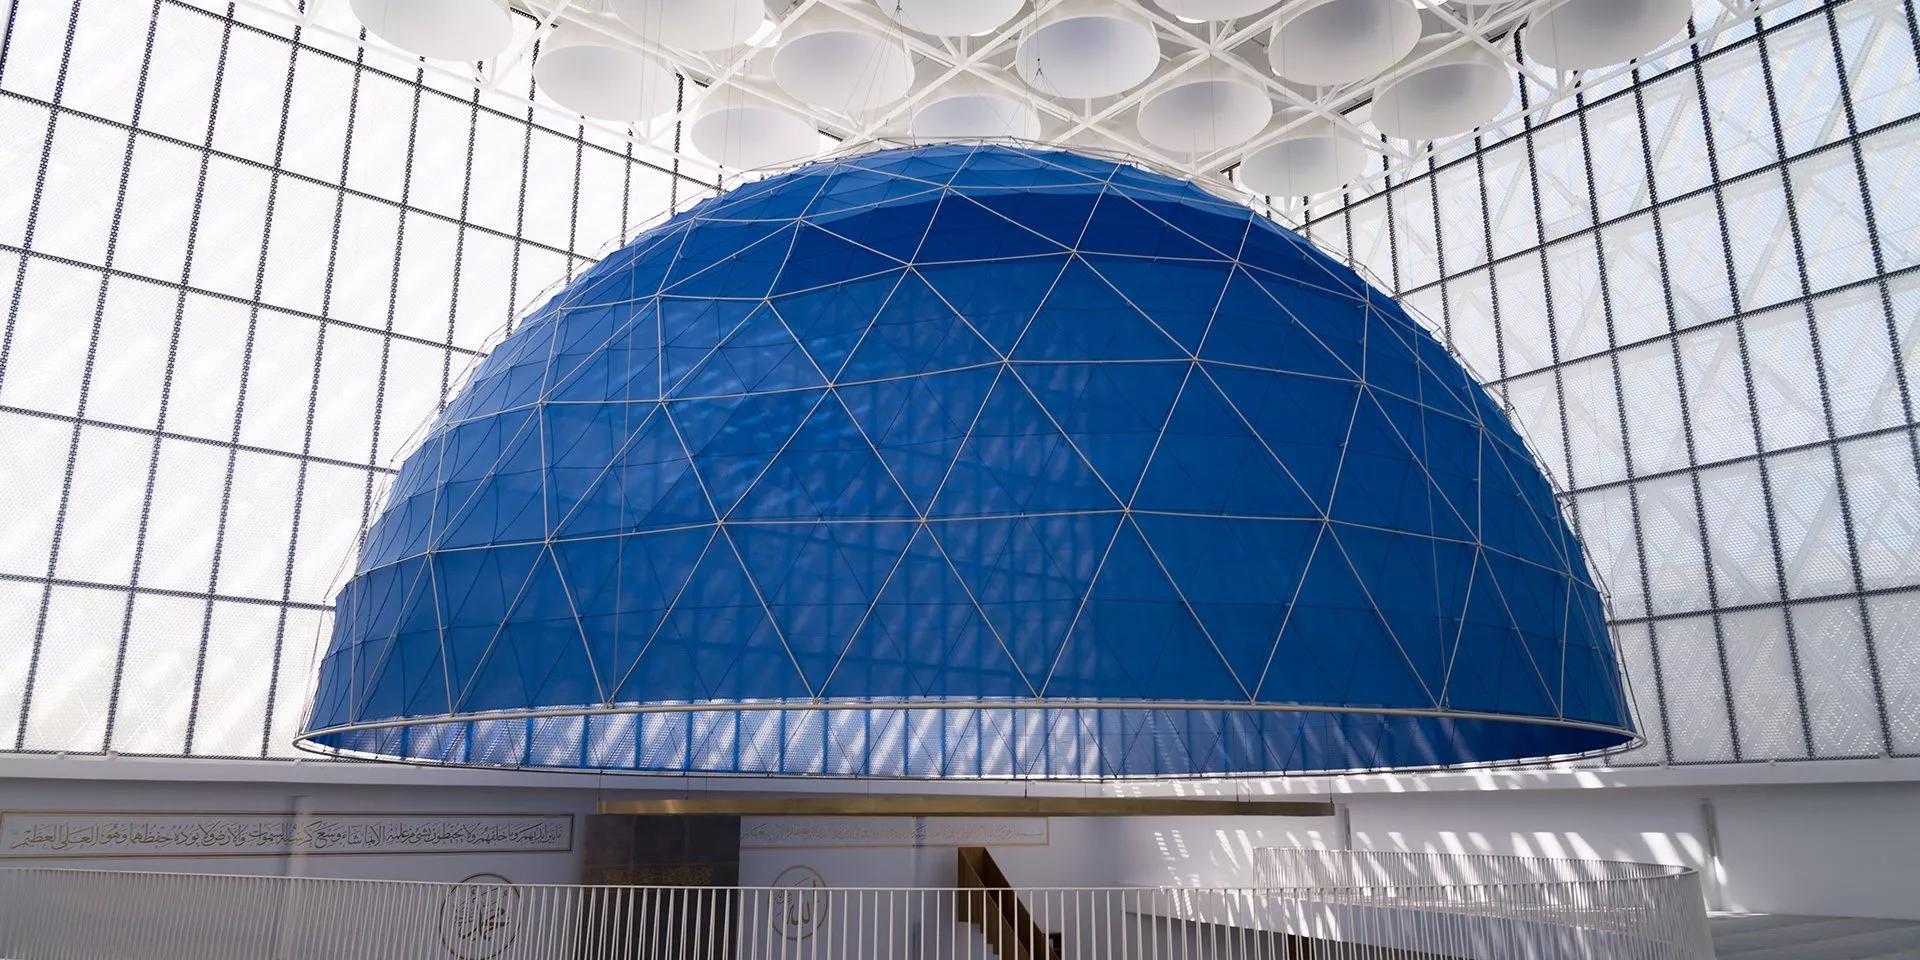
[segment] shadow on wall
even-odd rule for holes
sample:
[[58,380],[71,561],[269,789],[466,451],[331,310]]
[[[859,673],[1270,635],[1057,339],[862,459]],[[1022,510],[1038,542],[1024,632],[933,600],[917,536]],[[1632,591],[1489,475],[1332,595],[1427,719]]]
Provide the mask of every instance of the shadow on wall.
[[[1226,887],[1254,882],[1254,851],[1263,847],[1307,847],[1311,849],[1340,849],[1340,831],[1323,820],[1315,820],[1315,826],[1279,826],[1270,829],[1245,826],[1156,826],[1144,835],[1148,848],[1116,836],[1111,840],[1137,854],[1134,864],[1111,864],[1122,869],[1113,875],[1131,881],[1190,887]],[[1595,840],[1577,831],[1458,829],[1410,832],[1399,829],[1355,829],[1351,847],[1365,851],[1458,852],[1465,854],[1513,854],[1582,860],[1634,860],[1700,868],[1710,859],[1703,836],[1691,831],[1639,831]],[[1724,882],[1717,869],[1706,878],[1710,897]],[[1445,816],[1434,816],[1435,822],[1446,822]]]
[[[1588,792],[1606,785],[1603,777],[1575,772],[1576,790],[1567,790],[1566,772],[1502,769],[1445,775],[1446,787],[1428,778],[1389,774],[1367,774],[1322,778],[1280,778],[1232,786],[1268,797],[1332,798],[1341,804],[1350,820],[1262,818],[1182,818],[1151,822],[1150,848],[1123,836],[1111,836],[1102,841],[1140,857],[1115,875],[1142,882],[1208,886],[1245,884],[1253,881],[1252,850],[1262,847],[1352,848],[1404,852],[1516,855],[1576,859],[1608,859],[1707,867],[1712,845],[1700,795],[1690,791]],[[1221,783],[1193,783],[1175,791],[1215,797],[1224,795]],[[1706,878],[1710,898],[1725,882],[1716,863]],[[1581,825],[1577,830],[1566,829],[1570,820]]]

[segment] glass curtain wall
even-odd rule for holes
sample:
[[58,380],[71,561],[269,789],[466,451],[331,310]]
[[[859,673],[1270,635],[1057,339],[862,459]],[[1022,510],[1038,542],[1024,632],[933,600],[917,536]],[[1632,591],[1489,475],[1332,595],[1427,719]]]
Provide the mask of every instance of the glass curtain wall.
[[[1650,746],[1615,762],[1674,764],[1920,754],[1920,447],[1914,423],[1920,377],[1920,207],[1910,195],[1920,173],[1920,87],[1912,0],[1843,0],[1790,4],[1576,97],[1439,154],[1422,168],[1307,209],[1309,235],[1371,271],[1423,314],[1511,409],[1565,495],[1568,513],[1612,592],[1611,615]],[[1690,34],[1703,39],[1723,7],[1700,4]]]
[[[511,319],[619,236],[705,191],[659,155],[535,107],[528,62],[487,91],[272,16],[255,5],[191,0],[0,0],[11,11],[0,68],[0,294],[7,297],[0,353],[0,479],[9,521],[0,541],[0,750],[251,757],[288,754],[337,581],[394,459]],[[1304,229],[1420,309],[1523,423],[1612,593],[1612,615],[1650,745],[1620,763],[1697,763],[1920,754],[1920,371],[1920,206],[1906,196],[1920,175],[1920,84],[1912,0],[1797,0],[1715,36],[1721,5],[1702,1],[1693,27],[1702,42],[1440,152],[1430,163],[1305,208]],[[357,31],[342,3],[328,4],[334,26]]]
[[[0,295],[7,297],[0,353],[0,482],[7,517],[0,538],[0,750],[248,757],[287,755],[301,716],[335,585],[394,460],[480,352],[521,312],[631,228],[698,197],[701,184],[677,175],[666,154],[534,108],[529,58],[487,90],[275,16],[258,5],[166,0],[0,0],[11,11],[0,64]],[[328,3],[326,23],[357,32],[344,3]]]

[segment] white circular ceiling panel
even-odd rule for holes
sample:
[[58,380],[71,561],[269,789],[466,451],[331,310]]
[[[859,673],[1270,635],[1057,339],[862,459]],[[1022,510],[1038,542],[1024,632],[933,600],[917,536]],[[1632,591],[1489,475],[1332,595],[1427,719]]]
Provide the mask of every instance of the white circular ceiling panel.
[[706,94],[688,131],[693,147],[709,160],[732,169],[747,170],[791,164],[814,156],[820,149],[820,135],[812,121],[752,93],[729,86]]
[[670,46],[697,51],[723,50],[746,43],[761,27],[766,17],[762,0],[610,0],[613,12],[630,29],[644,37]]
[[1248,154],[1239,165],[1238,180],[1243,186],[1260,195],[1296,197],[1313,195],[1340,188],[1360,176],[1364,171],[1369,152],[1364,145],[1326,120],[1313,117],[1285,132],[1278,140]]
[[1269,39],[1269,62],[1276,75],[1290,81],[1316,86],[1331,86],[1363,80],[1379,74],[1407,55],[1422,36],[1419,12],[1406,0],[1298,0],[1277,20]]
[[357,19],[376,37],[409,52],[432,59],[472,62],[491,59],[505,49],[512,38],[512,21],[505,0],[351,0],[350,7]]
[[567,110],[600,119],[635,123],[673,111],[678,86],[674,74],[630,45],[618,42],[576,23],[562,23],[549,37],[533,70],[540,92]]
[[1558,70],[1588,69],[1622,63],[1646,54],[1684,29],[1693,7],[1687,0],[1568,0],[1531,23],[1523,35],[1523,46],[1529,59]]
[[1191,22],[1228,20],[1260,13],[1274,6],[1276,0],[1154,0],[1155,4],[1174,17]]
[[1180,80],[1147,98],[1137,113],[1137,126],[1143,139],[1173,153],[1196,157],[1244,143],[1265,128],[1273,113],[1272,104],[1263,88],[1227,73],[1227,69],[1202,67],[1181,76]]
[[1028,100],[1014,92],[975,76],[963,75],[944,86],[919,107],[912,120],[911,131],[915,140],[922,142],[938,140],[1010,138],[1024,140],[1038,140],[1042,131],[1041,119]]
[[883,12],[907,29],[938,36],[952,37],[977,36],[990,33],[1003,25],[1021,10],[1024,0],[874,0]]
[[780,43],[773,56],[772,71],[777,84],[791,96],[812,107],[849,114],[865,112],[894,102],[906,95],[915,77],[912,59],[899,41],[851,24],[839,24],[833,21],[815,21],[794,31]]
[[1017,49],[1017,68],[1022,79],[1039,92],[1051,96],[1076,99],[1091,99],[1120,93],[1148,79],[1161,61],[1159,39],[1151,20],[1124,5],[1093,0],[1068,0],[1055,6],[1024,31]]
[[[1514,75],[1505,63],[1476,45],[1460,43],[1430,61],[1382,86],[1374,96],[1371,116],[1376,127],[1387,136],[1407,140],[1428,140],[1465,133],[1498,117],[1514,96]],[[1414,53],[1415,58],[1457,39],[1457,34],[1429,36]]]

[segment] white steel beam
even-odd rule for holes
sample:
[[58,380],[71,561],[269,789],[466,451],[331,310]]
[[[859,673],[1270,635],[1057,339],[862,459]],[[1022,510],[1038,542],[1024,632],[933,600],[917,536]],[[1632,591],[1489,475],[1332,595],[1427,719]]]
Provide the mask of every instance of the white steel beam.
[[[676,49],[628,28],[600,10],[598,0],[510,0],[539,23],[484,72],[465,65],[425,62],[372,41],[364,45],[386,57],[486,86],[496,85],[531,54],[532,45],[560,19],[582,24],[615,41],[641,48],[703,89],[732,84],[813,119],[823,131],[853,150],[908,138],[908,122],[918,108],[958,79],[969,78],[1017,98],[1043,116],[1045,142],[1085,146],[1088,137],[1159,167],[1213,183],[1241,157],[1277,141],[1303,124],[1321,118],[1386,158],[1348,189],[1361,191],[1426,163],[1437,144],[1385,140],[1366,118],[1365,106],[1378,88],[1464,46],[1498,57],[1530,90],[1525,109],[1514,103],[1483,130],[1547,116],[1581,91],[1612,81],[1641,63],[1690,45],[1710,47],[1726,30],[1790,0],[1716,0],[1721,14],[1691,37],[1679,36],[1634,62],[1589,71],[1553,72],[1514,57],[1508,37],[1523,25],[1569,0],[1515,0],[1461,9],[1435,4],[1422,8],[1458,32],[1449,42],[1423,51],[1369,81],[1307,90],[1281,81],[1266,69],[1267,36],[1288,8],[1288,3],[1237,21],[1194,24],[1170,16],[1150,0],[1108,0],[1130,6],[1153,24],[1162,42],[1162,63],[1149,80],[1120,95],[1088,101],[1054,99],[1030,90],[1011,68],[1021,37],[1063,0],[1038,0],[990,34],[965,38],[929,37],[902,29],[874,0],[790,0],[774,19],[781,32],[821,9],[895,39],[914,60],[922,81],[902,100],[860,117],[812,108],[790,97],[766,74],[767,46],[741,48],[716,55]],[[1194,157],[1172,155],[1143,141],[1133,124],[1135,108],[1211,59],[1265,90],[1278,105],[1301,111],[1243,144]],[[693,117],[702,95],[694,93],[675,112],[638,128],[587,120],[587,125],[672,159],[672,150],[658,141],[671,124]],[[319,23],[315,12],[331,0],[247,0],[248,5],[357,43],[358,39]],[[711,162],[685,149],[677,158],[703,178],[720,172]],[[534,109],[579,124],[581,119],[537,101]],[[1277,205],[1289,211],[1298,205],[1288,198]],[[1439,143],[1455,144],[1468,133]]]

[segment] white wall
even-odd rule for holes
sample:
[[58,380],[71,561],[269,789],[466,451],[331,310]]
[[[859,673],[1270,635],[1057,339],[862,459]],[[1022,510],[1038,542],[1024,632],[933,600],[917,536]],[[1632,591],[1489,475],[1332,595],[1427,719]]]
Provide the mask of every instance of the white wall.
[[[1063,817],[1028,821],[1040,825],[1044,843],[998,843],[986,838],[964,844],[987,846],[1012,883],[1021,886],[1229,886],[1249,884],[1252,874],[1250,854],[1256,847],[1292,845],[1332,836],[1333,818]],[[952,886],[955,881],[954,843],[876,846],[800,841],[767,848],[743,845],[741,867],[743,885],[767,884],[789,867],[804,866],[817,871],[829,886]]]
[[1714,798],[1719,826],[1727,909],[1920,919],[1920,889],[1913,881],[1913,865],[1920,862],[1920,786],[1907,784],[1821,786],[1789,791],[1758,789],[1732,791]]
[[[1348,798],[1356,848],[1477,852],[1635,860],[1682,864],[1706,869],[1705,885],[1710,905],[1721,910],[1920,919],[1920,896],[1910,882],[1912,864],[1920,861],[1920,784],[1892,783],[1728,786],[1708,789],[1654,788],[1365,795]],[[1718,863],[1712,864],[1708,804],[1718,837]]]
[[438,881],[453,882],[484,872],[499,874],[516,883],[577,883],[580,875],[582,817],[594,811],[592,795],[580,790],[445,787],[336,783],[193,782],[0,778],[0,812],[136,813],[147,815],[184,813],[365,814],[475,813],[570,814],[575,818],[572,851],[551,853],[479,853],[335,854],[283,856],[225,856],[26,859],[0,858],[0,866],[33,866]]
[[[1250,790],[1269,797],[1332,798],[1346,807],[1354,847],[1614,858],[1708,866],[1711,844],[1702,802],[1710,800],[1717,825],[1719,860],[1708,873],[1708,897],[1719,909],[1920,919],[1920,898],[1908,876],[1920,859],[1920,776],[1896,760],[1783,766],[1772,770],[1699,768],[1623,772],[1491,773],[1230,784],[1120,785],[874,785],[876,791],[1207,793]],[[0,765],[0,810],[254,811],[591,813],[600,798],[631,795],[640,785],[681,794],[704,791],[792,789],[831,792],[854,789],[842,781],[664,780],[494,773],[364,765],[16,758]],[[1052,819],[1040,845],[989,845],[1013,882],[1022,885],[1236,885],[1251,882],[1248,850],[1267,845],[1339,846],[1342,834],[1332,818],[1192,818]],[[517,882],[574,882],[580,857],[577,821],[575,849],[568,854],[492,854],[88,861],[89,866],[456,881],[481,870],[502,873]],[[953,869],[951,846],[848,847],[804,842],[776,850],[742,847],[742,883],[769,883],[787,866],[806,864],[834,885],[949,885]]]
[[[1869,784],[1727,786],[1702,789],[1652,787],[1351,795],[1341,798],[1349,813],[1355,848],[1514,854],[1553,857],[1621,859],[1702,867],[1710,905],[1721,910],[1920,919],[1920,897],[1910,880],[1911,865],[1920,861],[1920,784]],[[1059,818],[1051,821],[1045,846],[992,846],[993,854],[1015,885],[1245,885],[1253,880],[1248,850],[1267,845],[1339,846],[1339,829],[1330,819],[1192,817],[1188,818]],[[764,883],[793,864],[811,866],[833,885],[944,885],[952,882],[952,847],[834,848],[825,846],[742,851],[743,883]],[[1718,830],[1718,863],[1711,864],[1707,803]]]

